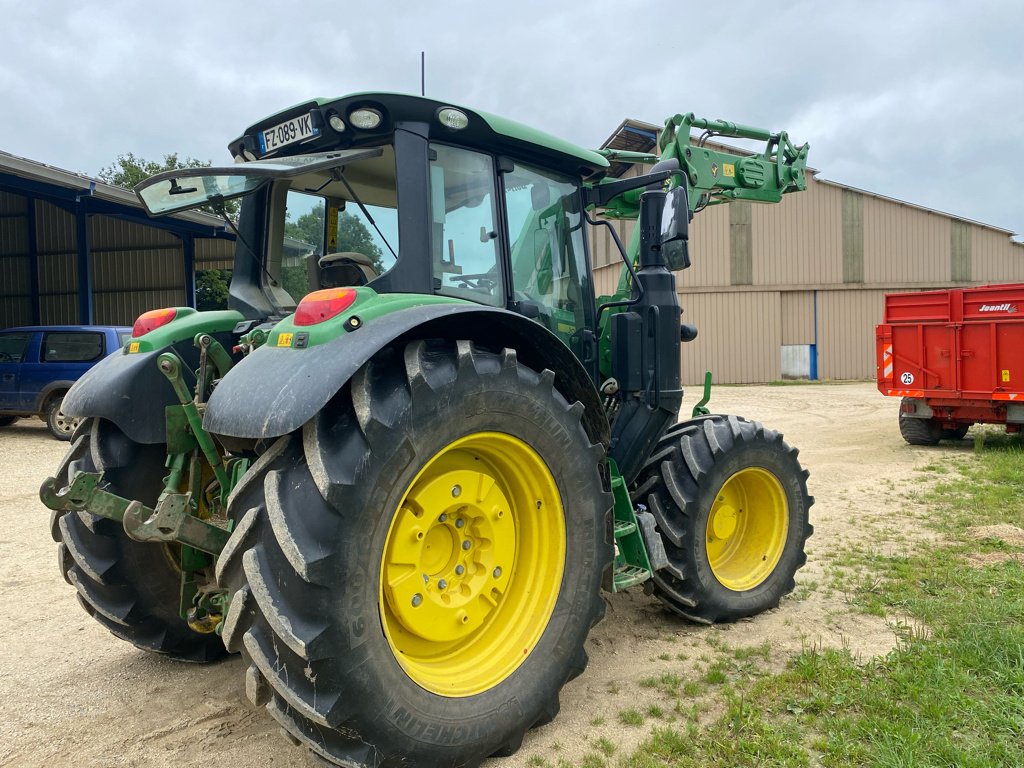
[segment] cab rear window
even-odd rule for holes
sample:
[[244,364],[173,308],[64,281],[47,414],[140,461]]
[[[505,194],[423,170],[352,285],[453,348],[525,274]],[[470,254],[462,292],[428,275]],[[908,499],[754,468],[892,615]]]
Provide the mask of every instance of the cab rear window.
[[43,341],[43,362],[93,362],[102,358],[104,354],[102,334],[89,332],[50,332],[45,335]]

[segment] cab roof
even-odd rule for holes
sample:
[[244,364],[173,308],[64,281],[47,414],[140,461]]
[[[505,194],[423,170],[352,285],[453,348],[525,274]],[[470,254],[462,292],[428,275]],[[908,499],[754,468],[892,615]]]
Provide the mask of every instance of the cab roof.
[[[295,152],[308,153],[329,149],[378,143],[399,125],[417,123],[424,126],[431,140],[446,141],[499,154],[505,154],[583,178],[592,178],[603,174],[610,164],[602,155],[541,131],[506,118],[455,104],[412,95],[381,92],[362,92],[331,99],[319,98],[301,103],[263,119],[248,127],[243,135],[228,145],[233,155],[249,159],[294,153],[290,146],[279,152],[260,152],[259,134],[296,117],[309,115],[320,134],[293,147]],[[375,109],[383,115],[381,126],[361,131],[352,125],[348,115],[360,108]],[[438,113],[446,107],[459,110],[469,118],[467,128],[455,131],[439,122]],[[340,133],[331,127],[329,122],[332,116],[339,116],[346,125]]]

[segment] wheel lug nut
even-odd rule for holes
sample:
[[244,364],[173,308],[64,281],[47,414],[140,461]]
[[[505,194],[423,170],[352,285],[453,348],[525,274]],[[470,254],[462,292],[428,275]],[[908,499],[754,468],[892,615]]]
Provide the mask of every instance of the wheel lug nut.
[[467,540],[464,540],[462,544],[462,549],[465,550],[469,550],[471,546],[471,542]]
[[445,579],[440,579],[438,582],[438,587],[441,591],[442,590],[446,589],[447,585],[447,583]]
[[457,484],[452,487],[451,492],[452,497],[457,497],[461,495],[462,490],[460,485]]
[[413,607],[418,607],[422,602],[422,596],[419,594],[415,594],[412,598],[411,602]]
[[464,566],[460,565],[455,566],[455,572],[458,576],[463,574],[465,570]]
[[446,513],[441,513],[441,514],[438,519],[442,523],[446,521],[448,517]]
[[493,577],[496,578],[500,578],[502,571],[503,570],[499,567],[495,567],[493,571]]
[[460,528],[464,527],[465,523],[465,521],[464,520],[460,518],[455,521],[455,526],[456,528]]

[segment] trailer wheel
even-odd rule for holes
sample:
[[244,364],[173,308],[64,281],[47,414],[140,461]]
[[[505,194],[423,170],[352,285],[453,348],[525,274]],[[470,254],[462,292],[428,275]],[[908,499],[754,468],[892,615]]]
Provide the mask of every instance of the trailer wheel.
[[702,623],[737,620],[777,606],[781,598],[795,587],[794,574],[806,562],[805,541],[813,531],[808,515],[813,499],[806,491],[808,472],[800,467],[796,450],[785,443],[779,433],[737,417],[715,415],[677,424],[666,433],[634,484],[633,501],[645,504],[653,514],[666,547],[669,565],[654,574],[655,593],[673,612]]
[[[51,535],[58,544],[58,564],[64,578],[78,590],[78,599],[83,608],[114,635],[144,650],[162,653],[185,662],[210,662],[225,655],[223,644],[216,634],[197,634],[179,615],[180,572],[170,549],[160,544],[133,542],[119,523],[84,512],[55,512],[51,514]],[[66,485],[77,471],[103,471],[107,489],[118,495],[153,505],[163,486],[165,446],[136,444],[109,421],[91,419],[83,421],[75,431],[72,444],[57,471],[58,486]]]
[[230,650],[242,650],[247,663],[246,688],[252,701],[267,708],[288,733],[327,760],[345,765],[472,766],[491,754],[515,752],[527,728],[550,721],[558,711],[559,689],[586,667],[585,637],[605,611],[599,585],[613,555],[608,537],[611,498],[602,483],[603,448],[592,444],[581,424],[582,404],[569,405],[555,388],[552,371],[537,372],[518,362],[514,351],[487,352],[467,342],[415,341],[379,352],[328,405],[299,431],[277,441],[246,475],[230,502],[237,526],[218,564],[218,581],[233,594],[222,637]]
[[963,425],[955,428],[942,430],[942,440],[956,441],[960,441],[966,436],[970,426],[963,426]]
[[944,438],[944,431],[939,423],[931,419],[915,418],[902,413],[899,416],[899,427],[901,435],[908,444],[922,446],[933,446],[938,444],[940,440]]

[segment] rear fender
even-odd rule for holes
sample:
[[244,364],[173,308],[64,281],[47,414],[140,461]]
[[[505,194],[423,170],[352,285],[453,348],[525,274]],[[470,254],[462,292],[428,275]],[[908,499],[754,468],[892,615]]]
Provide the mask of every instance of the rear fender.
[[[170,383],[157,367],[157,357],[164,352],[174,353],[183,361],[182,376],[188,388],[193,391],[195,385],[195,372],[199,363],[199,353],[193,342],[196,333],[208,332],[229,351],[235,343],[232,330],[242,316],[234,311],[191,312],[187,315],[126,344],[122,350],[107,357],[88,370],[69,390],[62,403],[63,414],[75,418],[102,418],[112,422],[134,442],[146,444],[166,443],[165,407],[180,404]],[[136,341],[139,352],[128,352]]]
[[609,443],[609,430],[597,391],[582,364],[562,342],[547,329],[522,316],[506,310],[466,304],[444,303],[417,306],[377,317],[358,328],[319,345],[303,349],[262,346],[234,367],[213,392],[204,417],[204,428],[213,434],[248,439],[268,439],[291,433],[319,412],[364,364],[387,345],[417,338],[467,339],[493,348],[512,347],[520,361],[539,371],[547,368],[556,372],[555,385],[570,403],[578,400],[585,406],[584,425],[593,442]]

